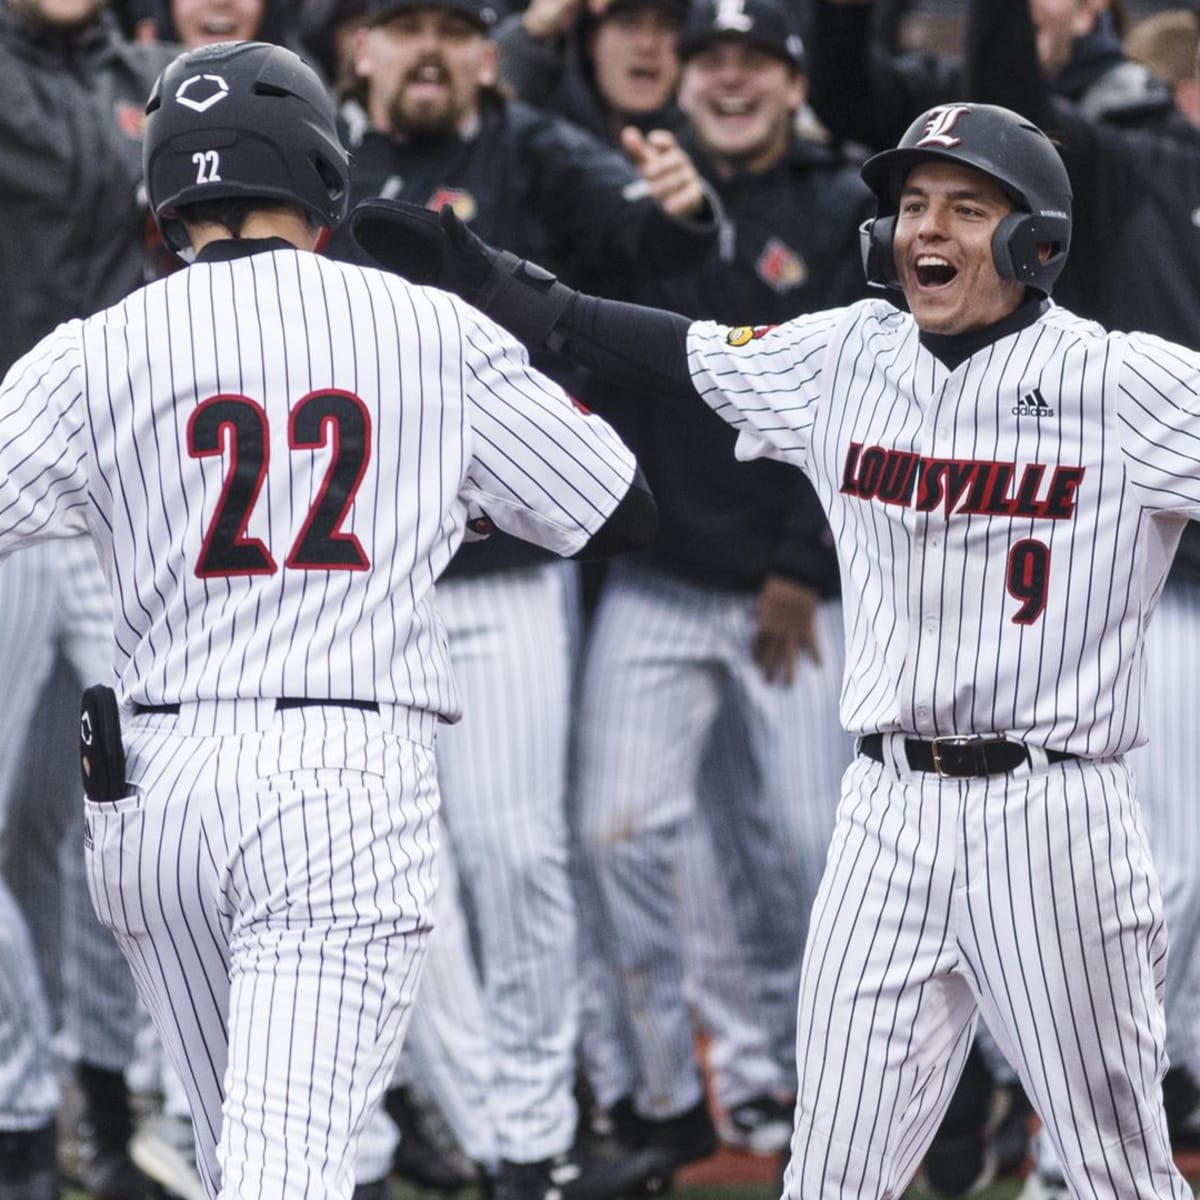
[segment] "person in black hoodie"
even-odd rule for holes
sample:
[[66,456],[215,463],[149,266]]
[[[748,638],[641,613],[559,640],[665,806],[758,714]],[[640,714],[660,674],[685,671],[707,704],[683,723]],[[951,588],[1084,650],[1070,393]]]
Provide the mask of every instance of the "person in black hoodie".
[[690,7],[686,0],[568,0],[534,0],[528,8],[501,21],[496,34],[502,79],[523,99],[560,114],[603,140],[618,143],[622,128],[631,124],[645,132],[659,127],[678,131],[683,123],[674,99],[679,75],[677,41]]
[[145,0],[150,12],[138,23],[137,32],[140,39],[177,43],[190,48],[218,41],[257,40],[293,47],[295,40],[292,12],[288,0]]
[[[575,910],[567,844],[565,793],[570,704],[570,568],[517,540],[495,535],[460,549],[437,586],[454,669],[464,700],[465,720],[438,742],[444,820],[478,924],[480,963],[497,1069],[489,1100],[503,1161],[495,1182],[497,1200],[529,1200],[562,1187],[565,1200],[628,1191],[663,1160],[634,1155],[602,1161],[575,1142],[578,1111],[572,1094],[579,1006],[575,961]],[[349,130],[352,199],[397,195],[435,209],[446,202],[483,235],[524,247],[567,272],[652,269],[674,271],[703,255],[715,239],[715,226],[695,171],[671,139],[651,135],[639,141],[640,173],[623,155],[562,119],[503,96],[495,87],[495,48],[488,35],[497,13],[485,0],[369,0],[365,25],[356,36],[356,67],[364,83],[361,121]],[[349,237],[340,233],[329,244],[333,256],[362,257]]]

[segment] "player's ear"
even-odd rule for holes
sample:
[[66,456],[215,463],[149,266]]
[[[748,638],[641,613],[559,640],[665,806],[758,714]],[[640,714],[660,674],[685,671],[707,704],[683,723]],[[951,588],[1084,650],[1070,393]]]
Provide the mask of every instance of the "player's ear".
[[369,78],[371,62],[370,43],[370,26],[361,26],[352,33],[352,60],[355,76],[360,79],[365,79]]
[[479,80],[480,86],[491,88],[496,86],[499,76],[498,49],[495,43],[489,39],[484,47],[479,70]]

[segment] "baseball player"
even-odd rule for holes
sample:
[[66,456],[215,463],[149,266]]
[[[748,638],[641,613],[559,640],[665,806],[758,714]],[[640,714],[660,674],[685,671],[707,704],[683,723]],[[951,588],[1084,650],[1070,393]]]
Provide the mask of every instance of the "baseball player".
[[1144,740],[1142,639],[1186,519],[1200,514],[1200,354],[1149,335],[1106,332],[1049,301],[1071,237],[1071,190],[1059,154],[1039,128],[1004,108],[956,102],[921,114],[897,145],[863,164],[878,210],[863,232],[867,279],[905,295],[907,313],[880,297],[764,328],[732,328],[580,295],[481,245],[446,212],[440,224],[378,201],[356,217],[356,235],[378,257],[473,295],[482,278],[493,314],[507,320],[515,307],[529,342],[552,336],[574,358],[711,408],[739,430],[738,455],[778,457],[805,469],[821,497],[837,542],[846,620],[846,671],[840,712],[860,751],[846,773],[829,859],[813,909],[797,1010],[798,1103],[785,1191],[793,1197],[892,1197],[904,1190],[944,1112],[980,1014],[1017,1071],[1059,1154],[1073,1195],[1187,1197],[1191,1191],[1171,1161],[1160,1084],[1166,1067],[1161,993],[1166,946],[1160,896],[1124,754]]
[[437,788],[433,754],[436,725],[460,715],[432,586],[471,521],[486,521],[564,554],[603,553],[644,543],[653,531],[653,501],[636,485],[633,458],[606,424],[578,410],[502,330],[454,297],[309,253],[346,212],[347,161],[321,81],[289,50],[237,42],[184,53],[163,72],[146,107],[146,191],[166,240],[195,263],[91,318],[64,323],[12,367],[0,390],[0,553],[48,537],[90,532],[113,587],[121,718],[102,694],[89,698],[86,829],[92,902],[120,943],[193,1111],[201,1179],[220,1200],[352,1196],[354,1143],[392,1074],[420,971],[435,878]]

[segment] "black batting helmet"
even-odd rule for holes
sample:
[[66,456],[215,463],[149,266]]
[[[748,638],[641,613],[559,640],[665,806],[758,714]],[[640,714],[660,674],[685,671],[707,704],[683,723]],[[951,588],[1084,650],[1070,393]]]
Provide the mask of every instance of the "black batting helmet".
[[[925,161],[946,161],[974,168],[998,182],[1018,210],[1001,220],[993,236],[993,255],[998,273],[1049,296],[1065,261],[1070,239],[1072,192],[1064,162],[1047,136],[1029,121],[1004,107],[956,102],[932,108],[913,121],[896,148],[876,154],[865,162],[860,173],[876,197],[876,216],[862,226],[862,252],[868,282],[879,286],[900,287],[892,249],[901,188],[912,168]],[[1050,245],[1050,256],[1043,262],[1039,246]]]
[[147,102],[143,149],[143,170],[149,202],[166,240],[177,251],[190,244],[175,211],[182,205],[212,199],[261,198],[298,204],[320,224],[333,228],[345,218],[348,202],[348,155],[337,134],[335,109],[319,77],[292,50],[261,42],[228,42],[207,45],[181,54],[162,71]]

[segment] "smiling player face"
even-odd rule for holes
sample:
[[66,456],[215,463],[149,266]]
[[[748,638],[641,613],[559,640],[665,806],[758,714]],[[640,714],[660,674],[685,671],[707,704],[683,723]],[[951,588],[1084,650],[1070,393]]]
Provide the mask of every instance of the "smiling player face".
[[977,170],[949,162],[929,162],[918,165],[909,174],[902,189],[894,239],[895,266],[912,314],[921,330],[942,334],[955,334],[980,329],[1001,319],[1017,308],[1025,294],[1022,283],[999,276],[993,256],[992,237],[1001,219],[1013,211],[1013,204],[998,183]]
[[264,17],[264,0],[173,0],[172,13],[180,41],[186,46],[193,47],[213,42],[252,39],[257,33]]
[[804,77],[778,56],[740,38],[719,38],[690,56],[685,64],[680,85],[680,102],[708,156],[735,168],[753,173],[771,165],[785,152],[794,118],[805,98]]
[[594,32],[591,50],[597,86],[607,103],[622,114],[631,115],[656,112],[669,102],[678,80],[679,66],[676,48],[681,21],[655,4],[642,7],[624,8],[603,17]]

